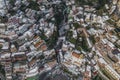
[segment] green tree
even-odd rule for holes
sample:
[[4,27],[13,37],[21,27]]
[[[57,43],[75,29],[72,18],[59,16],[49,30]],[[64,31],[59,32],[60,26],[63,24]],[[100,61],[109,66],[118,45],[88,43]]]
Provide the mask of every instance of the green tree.
[[4,45],[0,44],[0,51],[1,49],[3,46]]

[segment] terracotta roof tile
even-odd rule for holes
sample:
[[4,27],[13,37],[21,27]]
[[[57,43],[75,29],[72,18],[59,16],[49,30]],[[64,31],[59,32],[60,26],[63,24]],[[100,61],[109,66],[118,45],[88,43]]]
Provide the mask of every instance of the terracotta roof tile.
[[75,52],[73,52],[72,55],[73,56],[77,58],[80,58],[80,55]]

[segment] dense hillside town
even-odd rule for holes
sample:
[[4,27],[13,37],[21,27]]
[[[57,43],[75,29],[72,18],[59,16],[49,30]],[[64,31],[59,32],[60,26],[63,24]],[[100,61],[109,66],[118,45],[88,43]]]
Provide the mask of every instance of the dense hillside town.
[[0,0],[0,80],[120,80],[120,0]]

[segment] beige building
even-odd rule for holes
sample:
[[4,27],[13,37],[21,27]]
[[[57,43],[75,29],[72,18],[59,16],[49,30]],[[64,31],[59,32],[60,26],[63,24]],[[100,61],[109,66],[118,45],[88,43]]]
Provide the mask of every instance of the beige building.
[[106,63],[104,59],[100,58],[98,61],[101,71],[111,80],[120,80],[120,75],[110,66]]
[[84,54],[78,54],[77,52],[73,52],[70,54],[65,55],[65,58],[67,62],[70,61],[70,63],[79,67],[80,67],[83,61],[84,56],[82,55]]
[[0,23],[0,33],[4,33],[5,32],[7,27],[6,26],[5,24]]

